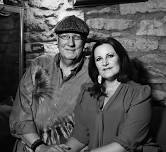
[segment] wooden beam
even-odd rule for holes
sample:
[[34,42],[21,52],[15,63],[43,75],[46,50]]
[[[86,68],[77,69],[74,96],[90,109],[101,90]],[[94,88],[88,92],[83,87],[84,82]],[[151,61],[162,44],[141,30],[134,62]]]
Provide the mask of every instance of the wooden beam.
[[9,5],[4,4],[0,4],[0,11],[6,12],[4,11],[8,12],[19,13],[24,9],[22,7]]
[[149,0],[73,0],[73,6],[76,7],[89,7],[105,5],[111,5],[118,4],[131,3],[144,2]]
[[18,13],[18,14],[20,17],[20,36],[19,51],[20,49],[19,54],[19,80],[20,80],[23,74],[24,62],[24,8],[22,7],[10,5],[2,4],[0,4],[0,12],[5,12],[14,13]]

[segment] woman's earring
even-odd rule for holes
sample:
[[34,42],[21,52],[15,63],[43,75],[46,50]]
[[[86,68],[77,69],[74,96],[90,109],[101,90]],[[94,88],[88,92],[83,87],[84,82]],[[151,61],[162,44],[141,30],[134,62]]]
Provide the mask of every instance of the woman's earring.
[[102,80],[102,79],[101,75],[98,75],[98,83],[101,84]]

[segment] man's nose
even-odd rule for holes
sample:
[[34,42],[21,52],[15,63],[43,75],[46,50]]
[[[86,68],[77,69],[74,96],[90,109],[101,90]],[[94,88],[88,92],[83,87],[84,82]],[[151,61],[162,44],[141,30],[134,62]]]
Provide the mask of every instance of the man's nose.
[[70,46],[74,46],[75,45],[75,41],[73,36],[70,36],[69,41],[68,39],[68,43]]

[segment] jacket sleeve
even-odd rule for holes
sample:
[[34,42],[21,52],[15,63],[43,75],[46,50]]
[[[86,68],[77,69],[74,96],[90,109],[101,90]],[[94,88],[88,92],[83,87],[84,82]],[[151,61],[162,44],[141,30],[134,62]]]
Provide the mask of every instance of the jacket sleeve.
[[149,86],[141,86],[139,87],[134,89],[132,95],[129,100],[130,100],[130,104],[127,107],[125,113],[124,120],[120,127],[119,132],[119,134],[114,140],[119,143],[123,146],[129,151],[133,151],[145,143],[146,143],[148,137],[149,129],[151,118],[151,106],[150,102],[151,96],[151,90]]
[[35,125],[33,121],[33,111],[32,107],[33,99],[32,97],[34,85],[33,82],[33,74],[34,67],[32,66],[28,68],[22,78],[19,84],[15,99],[14,101],[12,110],[10,115],[9,122],[10,126],[11,134],[19,138],[21,135],[29,133],[33,133],[36,132]]

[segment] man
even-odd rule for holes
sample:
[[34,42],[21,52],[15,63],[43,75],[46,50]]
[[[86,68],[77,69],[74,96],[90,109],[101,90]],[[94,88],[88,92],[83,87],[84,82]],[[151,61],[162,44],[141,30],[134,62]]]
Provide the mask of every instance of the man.
[[11,133],[16,137],[18,137],[17,143],[15,147],[15,151],[20,152],[26,151],[45,152],[51,152],[56,150],[56,146],[53,144],[60,144],[64,143],[69,136],[72,131],[74,123],[73,122],[73,112],[80,89],[82,84],[90,80],[88,76],[87,60],[85,56],[84,49],[85,42],[87,37],[89,33],[89,29],[87,25],[84,21],[73,15],[65,18],[56,24],[55,31],[56,35],[57,33],[57,38],[59,53],[53,56],[51,55],[47,55],[41,56],[35,59],[25,73],[19,85],[17,94],[14,103],[10,117],[10,123]]

